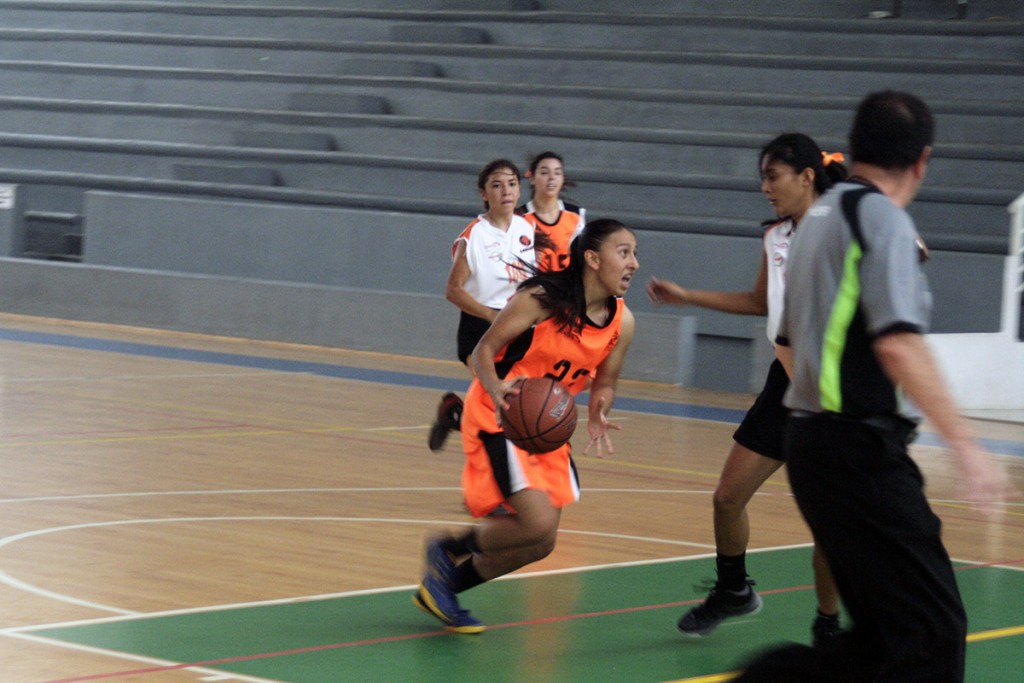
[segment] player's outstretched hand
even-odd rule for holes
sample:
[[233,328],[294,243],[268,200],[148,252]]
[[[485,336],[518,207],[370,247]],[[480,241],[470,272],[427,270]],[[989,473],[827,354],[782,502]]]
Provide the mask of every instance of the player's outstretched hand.
[[608,433],[609,429],[621,430],[621,426],[611,422],[607,418],[604,399],[599,399],[597,406],[597,419],[593,419],[595,414],[591,411],[591,417],[588,421],[588,433],[590,438],[582,453],[589,456],[591,449],[595,449],[594,455],[599,458],[603,457],[604,453],[614,454],[614,448]]
[[656,277],[651,277],[648,281],[646,288],[649,299],[655,304],[666,304],[685,305],[686,301],[686,294],[684,289],[674,282],[660,279]]

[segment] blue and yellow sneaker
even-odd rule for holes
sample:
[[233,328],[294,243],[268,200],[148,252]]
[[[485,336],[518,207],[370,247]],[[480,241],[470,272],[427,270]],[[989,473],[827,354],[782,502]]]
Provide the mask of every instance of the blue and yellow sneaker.
[[442,543],[451,537],[439,536],[427,542],[425,554],[426,566],[426,574],[436,576],[445,586],[451,586],[455,568],[455,561],[442,546]]
[[413,597],[413,601],[416,606],[440,620],[450,632],[463,634],[477,634],[486,630],[486,626],[461,607],[454,593],[433,575],[427,574],[420,585],[418,591]]

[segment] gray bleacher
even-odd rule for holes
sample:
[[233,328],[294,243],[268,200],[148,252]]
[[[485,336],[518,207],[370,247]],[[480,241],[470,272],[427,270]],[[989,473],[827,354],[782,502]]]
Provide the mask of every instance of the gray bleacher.
[[[576,186],[567,193],[590,213],[619,217],[640,231],[642,279],[655,274],[704,288],[746,289],[755,275],[760,221],[772,215],[757,188],[756,151],[768,138],[791,129],[810,133],[828,150],[842,150],[851,114],[861,95],[882,88],[906,88],[926,97],[938,116],[939,137],[927,182],[911,210],[935,256],[928,269],[936,299],[936,332],[997,330],[1009,204],[1024,188],[1024,13],[1019,2],[971,1],[967,20],[950,21],[955,2],[903,1],[900,19],[865,18],[894,3],[845,0],[651,1],[630,12],[617,3],[528,0],[299,0],[284,4],[232,1],[31,3],[0,0],[0,182],[15,186],[13,207],[0,213],[0,250],[7,311],[380,350],[450,359],[456,312],[442,297],[450,241],[479,209],[475,172],[499,155],[524,162],[530,154],[552,148],[562,154]],[[628,298],[641,323],[627,376],[744,391],[762,374],[766,348],[757,319],[650,306],[638,285]]]

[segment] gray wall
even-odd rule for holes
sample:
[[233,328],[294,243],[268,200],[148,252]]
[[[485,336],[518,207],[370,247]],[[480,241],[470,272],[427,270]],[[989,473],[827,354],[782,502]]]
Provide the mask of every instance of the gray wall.
[[[475,174],[486,159],[554,149],[565,155],[575,199],[594,217],[608,213],[639,229],[642,274],[627,298],[640,323],[626,376],[727,390],[752,389],[771,355],[760,320],[689,309],[657,309],[646,300],[642,283],[654,273],[696,288],[740,290],[750,286],[759,261],[759,222],[769,212],[756,187],[755,150],[782,130],[806,130],[830,151],[840,150],[852,111],[863,93],[884,87],[907,88],[925,96],[936,112],[940,136],[927,182],[911,211],[935,255],[927,269],[935,295],[934,330],[941,332],[985,332],[998,330],[1007,204],[1023,189],[1024,61],[1020,2],[972,0],[970,22],[912,21],[910,16],[944,19],[954,3],[904,3],[908,19],[880,22],[862,19],[870,4],[860,0],[773,0],[657,1],[636,8],[605,0],[582,3],[527,0],[346,0],[298,0],[268,8],[239,0],[200,0],[129,8],[115,3],[13,3],[0,8],[7,37],[1,44],[0,182],[18,185],[15,207],[0,211],[0,256],[80,260],[80,264],[5,258],[0,273],[6,311],[451,358],[457,313],[442,295],[452,239],[476,211]],[[47,250],[25,246],[49,239]]]
[[[347,348],[454,360],[454,342],[457,317],[454,307],[438,295],[374,291],[348,288],[91,266],[79,264],[0,258],[0,286],[5,294],[7,312],[31,315]],[[693,336],[687,332],[687,321],[673,316],[637,315],[640,330],[623,374],[625,378],[672,383],[688,383],[693,367],[682,360],[692,355]]]
[[[83,205],[88,227],[84,264],[64,264],[6,259],[0,273],[7,310],[13,312],[400,353],[435,358],[453,358],[457,310],[442,297],[452,241],[470,217],[425,216],[256,202],[240,202],[109,192],[86,192]],[[688,286],[712,289],[742,289],[752,285],[760,254],[759,229],[755,223],[748,238],[639,230],[641,275],[626,299],[638,317],[638,331],[624,376],[631,378],[735,391],[755,389],[769,360],[762,319],[691,309],[652,307],[642,288],[649,275],[672,278]],[[938,296],[937,327],[997,331],[1001,257],[939,253],[929,267]]]

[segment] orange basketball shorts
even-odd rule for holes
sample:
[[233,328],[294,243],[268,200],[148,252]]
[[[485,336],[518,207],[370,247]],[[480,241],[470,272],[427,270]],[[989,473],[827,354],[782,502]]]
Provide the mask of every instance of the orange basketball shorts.
[[532,455],[517,447],[507,440],[497,424],[493,402],[480,383],[473,380],[464,402],[461,428],[466,460],[462,476],[462,483],[466,506],[475,517],[484,517],[504,503],[514,494],[523,490],[538,490],[546,493],[553,507],[561,508],[580,499],[580,489],[577,471],[571,456],[571,448],[569,443],[554,451],[540,455]]

